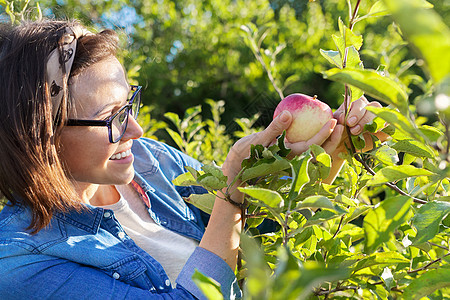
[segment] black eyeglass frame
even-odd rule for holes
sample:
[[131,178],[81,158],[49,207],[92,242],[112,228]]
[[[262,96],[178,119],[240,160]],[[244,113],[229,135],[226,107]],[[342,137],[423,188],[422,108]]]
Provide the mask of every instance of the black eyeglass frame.
[[[130,99],[127,104],[120,108],[116,113],[111,116],[106,120],[95,120],[73,119],[68,119],[66,123],[67,126],[104,126],[108,127],[109,139],[110,143],[116,143],[120,141],[124,134],[127,128],[129,115],[132,111],[133,103],[135,99],[141,92],[142,86],[130,85],[131,90],[134,91]],[[111,127],[113,119],[123,112],[123,110],[128,110],[126,115],[127,117],[125,123],[125,127],[119,138],[115,141],[113,140],[112,133],[112,127]],[[136,119],[139,113],[140,105],[140,97],[138,97],[138,101],[135,114],[132,117]]]

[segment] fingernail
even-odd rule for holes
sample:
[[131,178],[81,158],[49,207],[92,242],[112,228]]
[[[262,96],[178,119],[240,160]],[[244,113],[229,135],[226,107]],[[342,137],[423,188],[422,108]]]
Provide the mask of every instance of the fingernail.
[[287,111],[284,111],[280,114],[279,119],[280,117],[280,121],[285,122],[287,122],[289,118],[288,113]]
[[351,130],[353,134],[359,134],[361,128],[360,125],[356,125],[356,126],[351,129],[353,130]]
[[336,126],[337,124],[337,120],[336,119],[332,119],[331,129],[333,130]]
[[347,120],[348,125],[353,126],[355,123],[356,125],[357,119],[356,117],[352,117],[348,119],[348,122]]

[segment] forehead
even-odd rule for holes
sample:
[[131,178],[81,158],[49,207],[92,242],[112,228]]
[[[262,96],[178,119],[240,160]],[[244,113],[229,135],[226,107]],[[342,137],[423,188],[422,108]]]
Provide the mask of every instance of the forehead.
[[69,87],[72,98],[72,105],[75,110],[77,116],[87,115],[110,103],[119,102],[124,102],[128,96],[129,88],[126,78],[124,69],[118,60],[114,57],[111,57],[94,64],[72,79]]

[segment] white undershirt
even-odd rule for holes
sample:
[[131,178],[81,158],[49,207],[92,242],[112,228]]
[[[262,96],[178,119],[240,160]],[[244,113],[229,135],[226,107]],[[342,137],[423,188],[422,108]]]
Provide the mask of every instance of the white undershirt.
[[113,210],[114,215],[130,238],[141,248],[148,253],[160,263],[166,272],[173,286],[178,275],[198,244],[196,240],[181,235],[167,229],[155,223],[148,213],[146,206],[140,198],[138,194],[131,185],[116,186],[121,196],[119,202],[101,207]]

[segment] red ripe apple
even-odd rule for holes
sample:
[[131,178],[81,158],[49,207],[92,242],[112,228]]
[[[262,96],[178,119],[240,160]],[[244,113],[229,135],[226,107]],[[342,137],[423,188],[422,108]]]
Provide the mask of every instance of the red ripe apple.
[[295,93],[284,98],[278,105],[275,110],[273,118],[276,118],[282,111],[287,110],[292,114],[293,120],[286,132],[286,137],[289,142],[293,143],[308,140],[319,132],[322,127],[330,120],[333,118],[332,111],[328,105],[318,100],[316,95],[313,97],[299,93]]

